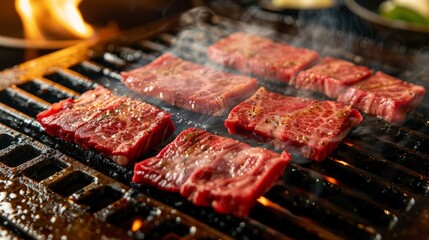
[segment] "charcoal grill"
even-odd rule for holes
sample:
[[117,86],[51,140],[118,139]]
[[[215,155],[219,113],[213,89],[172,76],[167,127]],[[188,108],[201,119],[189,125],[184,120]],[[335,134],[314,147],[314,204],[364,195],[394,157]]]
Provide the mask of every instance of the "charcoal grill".
[[[183,110],[151,98],[139,96],[126,89],[120,81],[120,72],[145,65],[167,50],[188,60],[220,68],[208,62],[205,52],[208,45],[236,30],[248,30],[256,27],[215,15],[204,9],[194,9],[187,14],[163,20],[109,39],[90,41],[35,59],[0,73],[0,236],[30,239],[98,239],[102,238],[197,239],[387,239],[424,238],[429,235],[427,228],[429,221],[429,159],[428,96],[419,108],[409,116],[403,125],[395,125],[365,114],[363,123],[353,130],[326,161],[318,163],[296,157],[272,189],[259,198],[249,217],[242,219],[216,213],[210,208],[195,207],[178,194],[167,193],[148,186],[131,184],[132,168],[120,166],[93,151],[83,149],[78,146],[47,135],[35,119],[36,114],[58,101],[68,97],[75,97],[99,84],[111,89],[117,94],[132,96],[153,104],[171,113],[177,129],[174,135],[191,126],[202,128],[214,133],[229,136],[223,125],[224,117],[210,117]],[[362,63],[374,69],[392,73],[392,67],[349,52],[334,51],[324,50],[324,54]],[[298,90],[288,86],[273,83],[261,82],[267,89],[289,95],[310,95],[314,98],[325,99],[320,95]],[[279,41],[287,41],[299,46],[312,47],[311,40],[301,36],[272,32],[270,36]],[[429,88],[428,71],[414,71],[411,80]],[[361,43],[366,40],[356,39],[357,44],[369,51],[376,46]],[[403,78],[410,73],[393,73]],[[336,41],[342,42],[341,34],[337,34]],[[233,136],[254,145],[252,141]]]

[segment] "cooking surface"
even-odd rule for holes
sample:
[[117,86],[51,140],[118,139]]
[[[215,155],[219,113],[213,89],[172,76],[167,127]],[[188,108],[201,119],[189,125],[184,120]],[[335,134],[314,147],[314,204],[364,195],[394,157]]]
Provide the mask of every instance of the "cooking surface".
[[[55,237],[78,237],[72,227],[79,226],[92,236],[151,238],[221,238],[262,239],[285,238],[310,239],[401,239],[427,236],[429,175],[428,96],[400,127],[365,114],[363,123],[353,130],[326,161],[318,164],[296,156],[274,187],[259,199],[248,218],[240,219],[215,213],[211,208],[196,207],[178,195],[161,191],[151,187],[131,184],[132,168],[119,166],[95,152],[84,150],[76,145],[48,136],[34,118],[36,114],[60,99],[77,96],[99,83],[121,95],[129,95],[151,103],[171,113],[177,129],[174,135],[189,127],[200,127],[213,133],[229,136],[223,125],[224,117],[210,117],[174,107],[151,98],[139,96],[126,89],[120,81],[120,72],[143,66],[165,52],[172,52],[185,59],[220,68],[208,62],[205,53],[207,46],[236,30],[260,32],[280,41],[284,41],[296,46],[311,48],[324,56],[329,55],[362,64],[375,70],[381,70],[412,82],[429,88],[428,72],[418,60],[427,56],[422,51],[413,55],[414,67],[406,71],[363,54],[383,50],[364,39],[355,38],[347,49],[360,49],[362,56],[344,50],[342,44],[349,36],[338,34],[330,39],[340,45],[324,44],[327,39],[319,39],[307,32],[300,35],[291,35],[270,31],[215,16],[211,18],[207,11],[193,11],[179,19],[175,18],[152,24],[104,42],[87,42],[23,64],[18,67],[1,73],[0,94],[0,182],[4,191],[0,192],[2,223],[0,233],[25,238],[43,238],[51,234]],[[296,89],[290,86],[260,82],[266,89],[288,95],[326,99],[321,95]],[[190,17],[200,13],[209,21],[189,22]],[[328,31],[324,28],[311,27],[319,35]],[[244,138],[234,137],[254,145],[259,145]],[[405,53],[398,51],[396,57],[401,58]],[[61,227],[68,224],[69,229]]]

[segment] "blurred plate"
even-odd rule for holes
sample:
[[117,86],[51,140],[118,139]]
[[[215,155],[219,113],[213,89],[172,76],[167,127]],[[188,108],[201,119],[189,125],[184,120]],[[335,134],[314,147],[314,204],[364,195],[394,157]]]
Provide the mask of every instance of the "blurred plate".
[[385,0],[345,0],[345,4],[349,10],[361,18],[369,23],[374,29],[379,38],[386,38],[398,41],[401,43],[409,45],[429,45],[429,28],[416,24],[409,23],[399,20],[395,20],[386,18],[380,15],[378,11],[380,4]]
[[[302,11],[310,11],[328,9],[334,7],[336,4],[336,0],[332,0],[332,4],[323,3],[318,5],[316,0],[315,3],[311,3],[307,1],[297,0],[295,0],[296,3],[289,6],[285,5],[276,4],[275,5],[274,0],[262,0],[259,2],[259,6],[263,9],[270,11],[277,12],[286,12],[286,13]],[[322,0],[322,2],[328,2],[331,0]],[[284,1],[287,2],[286,0]]]

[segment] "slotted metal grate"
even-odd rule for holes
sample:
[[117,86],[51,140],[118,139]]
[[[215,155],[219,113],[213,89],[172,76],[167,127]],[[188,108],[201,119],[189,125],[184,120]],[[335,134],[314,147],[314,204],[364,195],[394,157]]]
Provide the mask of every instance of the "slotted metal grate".
[[[172,113],[178,132],[189,127],[200,127],[217,134],[228,135],[223,126],[224,117],[208,117],[177,108],[150,98],[136,95],[126,89],[120,81],[120,72],[146,65],[164,52],[169,51],[186,59],[216,67],[208,62],[205,53],[206,47],[222,36],[243,28],[240,23],[214,16],[207,22],[180,26],[179,18],[163,21],[107,41],[82,44],[24,64],[1,75],[6,81],[0,88],[0,182],[7,195],[1,202],[10,202],[10,209],[15,213],[2,212],[0,216],[7,223],[0,226],[11,234],[23,237],[42,238],[50,234],[55,236],[82,237],[72,229],[77,226],[86,230],[84,237],[104,235],[108,237],[162,239],[209,239],[213,238],[268,239],[280,238],[311,239],[404,239],[411,236],[418,237],[426,227],[427,215],[423,214],[429,206],[429,152],[427,102],[417,109],[401,127],[367,115],[361,125],[354,129],[325,162],[311,162],[301,159],[289,165],[274,187],[260,198],[248,218],[240,219],[215,213],[211,208],[196,207],[180,196],[146,186],[131,185],[132,168],[120,166],[93,151],[85,150],[76,145],[48,136],[33,117],[56,101],[69,97],[75,97],[99,84],[109,88],[118,93],[139,98]],[[319,99],[323,96],[272,83],[261,82],[267,89],[291,95],[306,94]],[[18,201],[26,202],[32,200],[24,206],[26,213],[18,209]],[[293,36],[274,35],[279,40],[293,40]],[[335,53],[337,57],[350,59],[350,52],[346,56]],[[31,205],[33,200],[42,204],[38,207]],[[35,215],[39,216],[38,221],[31,222]],[[17,195],[17,201],[11,197],[12,192]],[[72,226],[65,229],[58,226]]]

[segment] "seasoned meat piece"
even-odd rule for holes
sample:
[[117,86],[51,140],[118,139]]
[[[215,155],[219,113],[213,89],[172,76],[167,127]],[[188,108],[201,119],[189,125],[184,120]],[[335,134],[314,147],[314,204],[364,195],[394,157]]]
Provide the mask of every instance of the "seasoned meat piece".
[[306,89],[322,93],[332,98],[337,98],[339,94],[343,92],[348,86],[364,79],[371,75],[371,70],[363,66],[357,66],[350,62],[330,57],[326,57],[321,62],[307,70],[300,72],[297,77],[292,83],[299,89]]
[[320,101],[304,98],[290,97],[275,93],[269,92],[261,87],[252,97],[241,103],[232,109],[225,123],[229,133],[249,136],[263,142],[268,142],[278,149],[285,149],[298,152],[305,157],[315,160],[323,160],[335,149],[338,144],[347,134],[352,127],[360,123],[362,118],[358,111],[344,104],[333,101]]
[[37,117],[42,126],[45,127],[46,132],[52,135],[57,136],[69,142],[74,142],[74,134],[77,129],[99,115],[105,110],[114,108],[120,104],[123,99],[114,97],[112,92],[106,88],[98,87],[96,89],[84,93],[76,100],[69,98],[53,104],[50,109],[47,110],[38,114]]
[[156,156],[136,164],[134,171],[133,182],[153,185],[161,189],[174,192],[179,191],[182,196],[186,197],[196,205],[201,206],[212,206],[217,212],[243,217],[247,215],[257,198],[267,191],[279,176],[290,159],[290,155],[285,152],[281,154],[259,147],[252,147],[247,144],[228,138],[212,134],[200,129],[191,128],[180,133],[176,139],[168,145]]
[[262,37],[241,32],[237,32],[227,37],[220,40],[208,48],[208,57],[213,61],[219,64],[233,68],[245,73],[251,73],[270,80],[274,80],[287,83],[300,71],[306,66],[318,58],[318,53],[309,49],[297,48],[284,43],[277,43],[267,38]]
[[97,88],[81,95],[77,100],[67,99],[54,104],[51,108],[37,115],[38,120],[49,134],[62,138],[70,142],[74,142],[80,145],[84,148],[94,149],[113,159],[116,162],[122,165],[127,165],[142,156],[171,135],[175,128],[169,114],[149,104],[126,97],[114,96],[111,91],[102,87]]
[[408,113],[414,109],[422,100],[426,91],[424,87],[405,82],[401,80],[378,71],[375,75],[365,80],[351,86],[343,93],[338,96],[338,101],[351,105],[366,113],[378,116],[388,121],[398,123],[403,121]]
[[123,81],[128,88],[138,93],[157,98],[174,105],[193,111],[211,115],[222,115],[239,102],[252,95],[257,88],[258,84],[256,79],[238,75],[231,74],[198,64],[187,61],[167,53],[163,55],[148,65],[142,67],[131,71],[122,73]]

